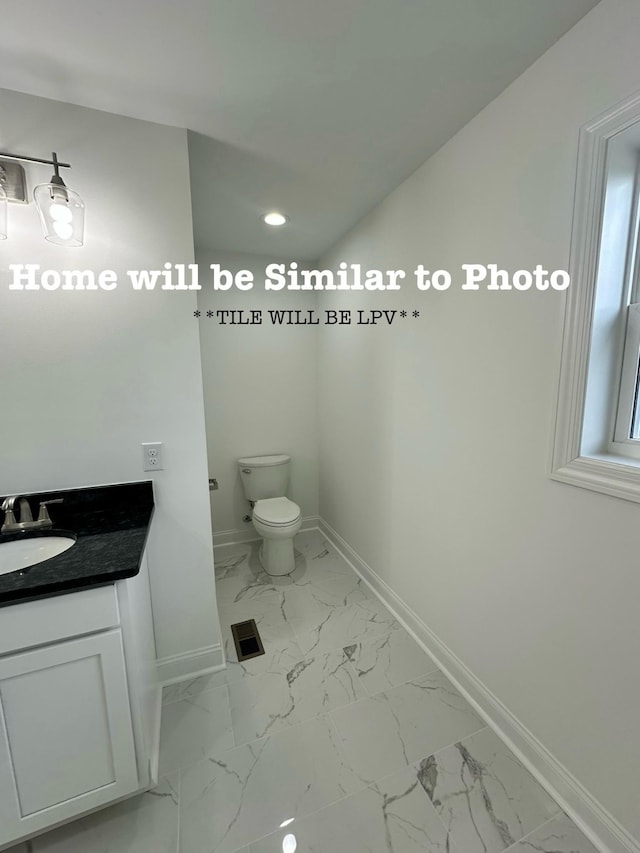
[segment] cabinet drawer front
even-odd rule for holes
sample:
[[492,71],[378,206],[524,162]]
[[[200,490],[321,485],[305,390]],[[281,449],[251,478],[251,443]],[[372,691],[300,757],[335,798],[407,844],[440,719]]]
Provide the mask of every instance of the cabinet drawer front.
[[4,607],[0,609],[0,656],[33,647],[118,626],[119,616],[115,586],[109,585]]

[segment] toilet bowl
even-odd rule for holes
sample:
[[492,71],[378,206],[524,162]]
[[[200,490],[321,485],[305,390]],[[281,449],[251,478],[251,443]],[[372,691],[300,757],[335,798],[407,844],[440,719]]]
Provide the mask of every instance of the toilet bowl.
[[282,453],[264,456],[246,457],[238,460],[243,487],[245,495],[252,505],[252,521],[255,529],[262,539],[260,551],[260,561],[264,569],[269,575],[278,576],[290,574],[294,570],[295,564],[293,538],[302,526],[302,514],[299,506],[285,496],[289,478],[290,457]]
[[260,550],[260,561],[264,569],[269,575],[278,576],[290,574],[294,570],[295,562],[293,544],[293,538],[300,529],[302,524],[302,515],[299,506],[285,497],[279,497],[260,500],[254,505],[252,521],[257,532],[263,540]]

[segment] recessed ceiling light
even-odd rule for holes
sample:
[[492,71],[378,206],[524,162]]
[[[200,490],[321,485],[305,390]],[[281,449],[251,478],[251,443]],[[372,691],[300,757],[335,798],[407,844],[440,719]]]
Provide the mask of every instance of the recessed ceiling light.
[[281,226],[285,224],[288,220],[286,216],[276,211],[274,211],[264,214],[262,218],[264,223],[271,226]]

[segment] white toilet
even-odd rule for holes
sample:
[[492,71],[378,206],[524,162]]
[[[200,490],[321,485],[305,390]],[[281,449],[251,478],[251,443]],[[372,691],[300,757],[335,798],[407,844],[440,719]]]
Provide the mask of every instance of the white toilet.
[[278,576],[290,574],[294,569],[293,537],[300,530],[302,519],[300,507],[285,496],[289,479],[290,455],[267,455],[242,458],[238,460],[245,495],[253,507],[252,521],[256,530],[263,540],[260,550],[260,560],[264,569],[269,575]]

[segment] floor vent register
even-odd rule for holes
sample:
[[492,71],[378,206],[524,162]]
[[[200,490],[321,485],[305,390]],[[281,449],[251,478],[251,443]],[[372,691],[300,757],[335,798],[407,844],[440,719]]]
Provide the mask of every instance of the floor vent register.
[[264,654],[264,649],[255,620],[252,619],[230,625],[237,654],[237,658],[239,662],[259,656]]

